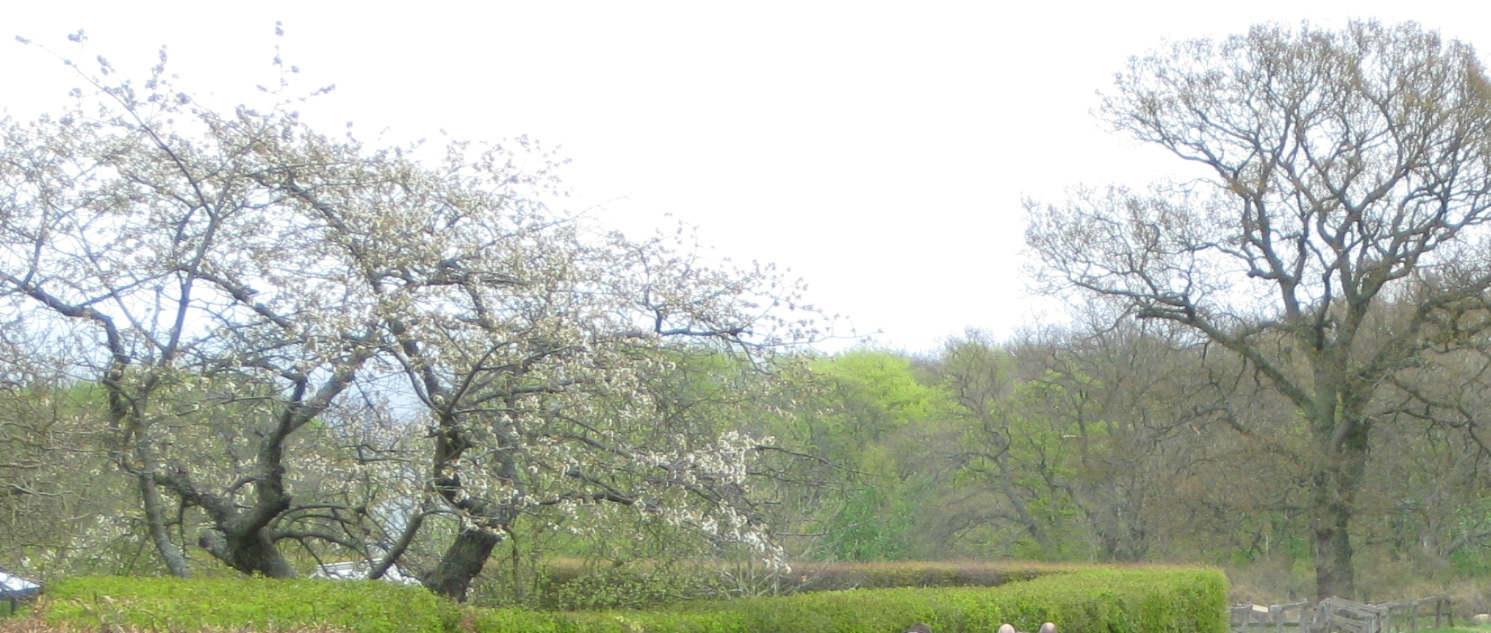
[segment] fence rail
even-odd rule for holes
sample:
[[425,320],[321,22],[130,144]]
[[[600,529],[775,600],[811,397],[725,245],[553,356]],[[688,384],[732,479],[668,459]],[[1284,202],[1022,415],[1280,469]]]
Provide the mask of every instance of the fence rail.
[[1302,602],[1274,605],[1241,604],[1231,607],[1231,627],[1234,632],[1245,633],[1284,633],[1286,627],[1296,633],[1418,633],[1421,623],[1427,624],[1431,615],[1434,629],[1453,625],[1450,599],[1445,596],[1433,596],[1415,601],[1369,604],[1334,598],[1328,598],[1317,603]]

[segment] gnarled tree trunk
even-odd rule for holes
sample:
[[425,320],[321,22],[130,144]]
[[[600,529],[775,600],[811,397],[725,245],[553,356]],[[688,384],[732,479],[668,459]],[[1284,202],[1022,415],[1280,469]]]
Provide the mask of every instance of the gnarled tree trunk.
[[479,528],[466,528],[461,531],[442,557],[435,569],[425,576],[422,584],[432,591],[462,602],[466,600],[471,582],[482,570],[493,549],[503,540],[502,534]]

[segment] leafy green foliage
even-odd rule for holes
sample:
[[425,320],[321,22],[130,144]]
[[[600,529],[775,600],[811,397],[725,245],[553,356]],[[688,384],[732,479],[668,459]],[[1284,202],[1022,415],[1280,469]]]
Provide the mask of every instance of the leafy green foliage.
[[814,369],[833,379],[839,390],[855,394],[862,407],[872,410],[869,415],[861,415],[846,421],[847,427],[856,427],[869,432],[870,440],[898,426],[927,420],[943,414],[949,405],[947,394],[941,390],[919,381],[913,371],[911,360],[905,356],[886,352],[862,350],[846,353],[821,362]]
[[916,458],[925,442],[923,436],[946,421],[951,407],[950,394],[938,385],[922,380],[911,358],[885,351],[859,350],[816,361],[811,368],[823,385],[811,405],[800,408],[797,430],[782,435],[800,437],[823,458],[852,470],[854,477],[845,493],[818,507],[818,518],[828,535],[824,546],[836,560],[901,560],[924,553],[917,548],[918,518],[926,514],[931,496],[923,493],[931,481]]
[[908,558],[911,552],[910,536],[915,506],[910,495],[892,493],[884,487],[869,486],[849,492],[840,511],[828,521],[830,543],[834,553],[841,558],[854,561],[897,560]]

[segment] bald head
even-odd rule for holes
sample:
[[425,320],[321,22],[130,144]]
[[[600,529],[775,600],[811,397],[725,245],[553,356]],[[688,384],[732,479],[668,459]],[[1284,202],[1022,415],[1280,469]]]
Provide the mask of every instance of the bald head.
[[998,629],[998,633],[1017,633],[1014,627],[1010,623],[1005,623]]
[[1044,622],[1039,629],[1039,633],[1057,633],[1056,625],[1051,622]]

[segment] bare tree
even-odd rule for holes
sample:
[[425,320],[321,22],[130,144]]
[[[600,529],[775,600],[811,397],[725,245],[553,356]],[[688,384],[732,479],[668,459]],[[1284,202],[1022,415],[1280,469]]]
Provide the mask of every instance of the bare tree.
[[1038,253],[1051,286],[1118,298],[1139,318],[1165,319],[1188,326],[1212,343],[1241,357],[1272,387],[1292,401],[1312,439],[1312,525],[1318,595],[1352,596],[1354,589],[1351,531],[1374,426],[1384,421],[1380,387],[1436,350],[1480,344],[1488,319],[1486,299],[1491,277],[1483,225],[1491,216],[1491,96],[1483,68],[1469,46],[1407,24],[1353,23],[1340,32],[1262,26],[1223,41],[1190,41],[1133,61],[1104,102],[1103,114],[1118,129],[1204,168],[1205,177],[1141,193],[1121,188],[1083,194],[1059,206],[1030,203],[1029,245]]
[[[1048,526],[1029,508],[1043,491],[1054,497],[1059,493],[1031,489],[1029,482],[1042,480],[1019,470],[1021,456],[1016,449],[1018,431],[1008,402],[1016,388],[1013,359],[984,332],[970,331],[963,338],[950,340],[944,346],[937,369],[939,377],[954,396],[955,415],[969,425],[969,442],[952,459],[968,477],[978,480],[996,496],[1003,498],[1003,504],[974,504],[980,513],[971,521],[975,524],[1006,522],[1015,524],[1036,543],[1042,555],[1054,551],[1056,545],[1048,534]],[[1045,466],[1045,460],[1030,460],[1039,462],[1036,467]],[[1051,501],[1048,505],[1056,506],[1059,501]],[[1048,428],[1057,428],[1053,422]]]

